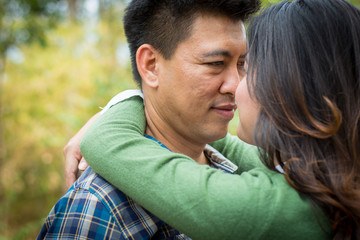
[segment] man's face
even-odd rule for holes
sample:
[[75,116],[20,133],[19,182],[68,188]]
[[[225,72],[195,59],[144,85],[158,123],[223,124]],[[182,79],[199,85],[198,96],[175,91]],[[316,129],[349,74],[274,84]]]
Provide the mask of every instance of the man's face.
[[243,70],[247,48],[245,30],[242,21],[235,22],[223,16],[201,15],[194,22],[190,37],[179,44],[170,60],[160,58],[160,66],[157,70],[159,80],[157,112],[166,123],[182,138],[195,143],[205,144],[224,137],[228,130],[228,124],[234,115],[235,106],[234,96],[239,81],[245,74]]

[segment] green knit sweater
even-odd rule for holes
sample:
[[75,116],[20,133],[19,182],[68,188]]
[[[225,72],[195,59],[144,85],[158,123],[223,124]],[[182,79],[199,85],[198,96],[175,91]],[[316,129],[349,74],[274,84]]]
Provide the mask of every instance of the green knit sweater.
[[216,148],[239,167],[238,174],[226,174],[208,166],[200,165],[184,155],[173,153],[161,147],[153,141],[142,136],[146,125],[142,99],[138,97],[133,97],[113,106],[93,123],[86,133],[81,143],[81,150],[85,158],[95,171],[151,212],[170,225],[183,232],[194,239],[310,239],[330,239],[330,233],[329,223],[322,213],[311,205],[309,200],[291,188],[285,180],[283,175],[267,169],[261,164],[255,147],[246,144],[235,137],[229,135],[225,138],[212,144]]

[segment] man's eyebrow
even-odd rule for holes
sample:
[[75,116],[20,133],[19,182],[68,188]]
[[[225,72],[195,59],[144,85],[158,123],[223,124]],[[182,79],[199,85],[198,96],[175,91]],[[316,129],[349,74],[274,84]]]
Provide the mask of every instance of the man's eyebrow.
[[203,55],[202,57],[205,58],[220,56],[231,57],[231,55],[229,51],[223,50],[213,50],[215,51],[211,51],[204,54]]
[[[201,56],[204,58],[214,57],[219,56],[230,57],[232,56],[229,51],[223,50],[213,50],[215,51],[211,51],[204,54]],[[244,54],[239,56],[239,58],[245,58],[247,54],[247,53]]]

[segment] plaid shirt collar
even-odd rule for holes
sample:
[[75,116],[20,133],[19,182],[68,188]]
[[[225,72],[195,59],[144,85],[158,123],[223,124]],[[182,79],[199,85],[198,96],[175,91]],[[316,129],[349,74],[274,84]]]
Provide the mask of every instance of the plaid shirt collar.
[[209,145],[206,145],[204,152],[210,163],[210,166],[217,169],[221,170],[224,172],[233,174],[238,168],[238,167],[226,158],[219,152],[214,148]]

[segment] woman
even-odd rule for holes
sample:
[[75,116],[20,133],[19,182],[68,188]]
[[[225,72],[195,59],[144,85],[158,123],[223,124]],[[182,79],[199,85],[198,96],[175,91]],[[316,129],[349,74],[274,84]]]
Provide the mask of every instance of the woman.
[[[85,135],[81,148],[84,156],[95,170],[139,203],[169,224],[196,239],[232,239],[236,238],[259,239],[288,239],[295,236],[301,239],[315,238],[360,239],[360,34],[360,11],[345,1],[341,0],[297,0],[293,2],[282,2],[267,9],[252,21],[249,27],[248,77],[239,83],[236,95],[240,121],[237,133],[241,139],[258,147],[262,161],[266,168],[250,162],[238,162],[241,175],[222,174],[205,166],[201,166],[181,155],[171,153],[161,148],[154,149],[154,145],[141,136],[144,130],[144,117],[139,99],[133,98],[112,108],[93,124],[90,131]],[[213,144],[231,159],[244,149],[244,143],[230,136]],[[118,146],[108,149],[98,144],[109,141],[116,139]],[[142,156],[148,147],[152,151],[152,156]],[[275,166],[280,166],[283,174],[276,172]],[[121,127],[121,133],[114,132],[114,128]],[[123,159],[130,154],[132,159]]]

